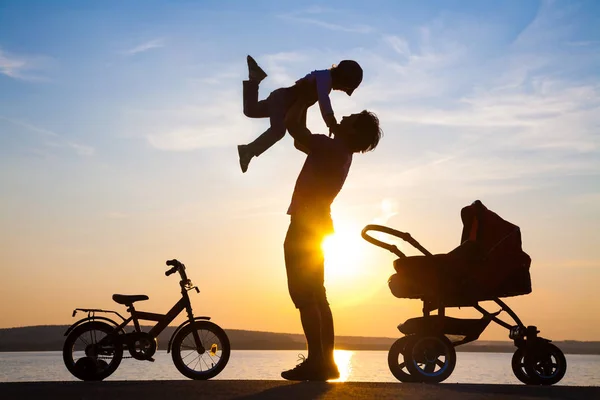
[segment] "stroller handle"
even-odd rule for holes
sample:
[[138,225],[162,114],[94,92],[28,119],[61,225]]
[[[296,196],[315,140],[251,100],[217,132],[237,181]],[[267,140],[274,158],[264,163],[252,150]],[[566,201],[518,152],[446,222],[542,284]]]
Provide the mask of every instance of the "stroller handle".
[[367,234],[370,231],[376,231],[381,232],[398,237],[407,242],[427,256],[433,255],[421,245],[408,233],[399,231],[385,226],[371,224],[364,227],[361,233],[361,237],[370,243],[383,248],[393,253],[402,259],[407,256],[399,250],[395,245],[378,240]]

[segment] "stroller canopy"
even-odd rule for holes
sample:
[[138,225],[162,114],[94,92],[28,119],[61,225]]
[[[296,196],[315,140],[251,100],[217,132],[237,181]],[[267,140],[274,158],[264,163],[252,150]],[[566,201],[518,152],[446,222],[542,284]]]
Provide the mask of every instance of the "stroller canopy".
[[390,288],[395,296],[405,298],[436,298],[449,304],[464,305],[479,301],[489,300],[499,297],[506,297],[526,294],[531,292],[531,284],[529,271],[531,259],[522,249],[521,236],[519,227],[505,220],[485,206],[478,200],[460,210],[463,227],[460,245],[449,253],[426,256],[415,256],[397,259],[394,264],[397,274],[390,278]]

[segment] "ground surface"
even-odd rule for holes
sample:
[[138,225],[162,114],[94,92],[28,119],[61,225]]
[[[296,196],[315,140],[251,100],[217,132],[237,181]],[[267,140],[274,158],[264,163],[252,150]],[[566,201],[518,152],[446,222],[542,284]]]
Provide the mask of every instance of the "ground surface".
[[510,399],[531,400],[554,399],[600,399],[600,387],[568,387],[564,386],[542,387],[519,385],[490,385],[444,384],[435,385],[390,383],[364,383],[354,382],[334,383],[271,381],[216,380],[210,381],[157,381],[68,382],[0,383],[0,400],[47,399],[128,399],[160,400],[193,399],[339,399],[374,399],[379,400],[390,399],[419,400],[424,399],[465,400],[478,399],[491,400]]

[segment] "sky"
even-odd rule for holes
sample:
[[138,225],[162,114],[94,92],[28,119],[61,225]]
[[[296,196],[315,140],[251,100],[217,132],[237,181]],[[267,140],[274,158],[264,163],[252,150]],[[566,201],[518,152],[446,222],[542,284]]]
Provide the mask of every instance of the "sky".
[[[176,277],[164,277],[165,259],[177,258],[186,264],[188,274],[202,292],[191,297],[196,315],[208,315],[223,328],[301,333],[300,320],[287,292],[282,244],[290,218],[285,213],[304,158],[288,136],[252,162],[246,175],[239,170],[236,145],[251,141],[268,126],[267,120],[246,118],[242,112],[241,81],[247,77],[246,54],[251,54],[269,75],[261,86],[261,98],[316,69],[326,69],[344,59],[358,60],[364,70],[364,81],[351,97],[339,91],[330,95],[337,118],[366,109],[378,114],[385,135],[376,151],[356,155],[346,184],[331,207],[337,234],[326,242],[326,285],[338,335],[398,337],[397,324],[421,314],[421,301],[394,298],[387,285],[395,256],[360,239],[360,231],[368,223],[379,223],[409,233],[433,253],[448,253],[461,242],[460,209],[478,199],[502,217],[521,227],[524,249],[531,257],[532,294],[505,299],[527,325],[537,325],[543,336],[558,340],[600,340],[600,236],[600,4],[594,1],[339,1],[317,2],[259,1],[104,1],[0,1],[0,327],[71,323],[74,307],[99,307],[125,311],[111,300],[112,293],[149,295],[139,309],[165,313],[180,296]],[[327,133],[317,106],[309,109],[308,126],[315,133]],[[508,341],[507,330],[490,326],[481,338]],[[467,309],[449,310],[450,316],[469,317],[478,315]],[[418,254],[409,246],[398,244],[408,255]]]

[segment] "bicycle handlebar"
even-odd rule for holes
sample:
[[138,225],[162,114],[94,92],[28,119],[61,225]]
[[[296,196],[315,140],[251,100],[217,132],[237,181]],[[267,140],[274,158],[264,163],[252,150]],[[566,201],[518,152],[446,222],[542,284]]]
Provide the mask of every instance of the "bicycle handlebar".
[[184,266],[182,263],[175,259],[166,261],[166,266],[172,266],[172,268],[166,271],[164,275],[168,276],[178,271],[180,267]]

